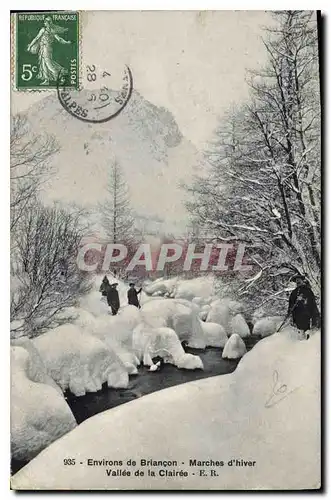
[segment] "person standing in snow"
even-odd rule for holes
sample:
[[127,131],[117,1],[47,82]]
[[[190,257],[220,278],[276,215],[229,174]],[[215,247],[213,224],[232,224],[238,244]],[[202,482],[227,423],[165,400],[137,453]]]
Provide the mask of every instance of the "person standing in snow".
[[295,277],[296,287],[290,294],[288,310],[288,316],[292,315],[293,322],[299,330],[306,332],[308,330],[312,327],[319,327],[320,317],[314,294],[307,281],[301,276],[299,275]]
[[138,308],[140,308],[141,307],[138,299],[138,294],[140,294],[142,290],[142,288],[139,289],[141,290],[137,290],[135,289],[135,285],[134,283],[130,283],[129,285],[130,287],[127,293],[128,300],[128,304],[136,306]]
[[112,315],[116,315],[120,307],[120,303],[119,296],[118,292],[116,288],[118,284],[119,283],[114,283],[110,285],[109,286],[107,292],[107,298],[108,306],[110,306],[112,311]]
[[107,294],[108,288],[110,285],[109,281],[106,275],[105,275],[103,279],[100,287],[99,290],[101,292],[102,296],[107,297]]

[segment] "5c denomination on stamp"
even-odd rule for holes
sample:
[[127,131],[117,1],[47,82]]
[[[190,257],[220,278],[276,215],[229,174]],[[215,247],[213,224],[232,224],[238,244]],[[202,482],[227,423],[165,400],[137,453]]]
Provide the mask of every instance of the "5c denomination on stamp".
[[13,50],[14,63],[12,68],[16,90],[39,90],[56,88],[59,75],[66,75],[67,86],[72,89],[79,89],[79,72],[80,66],[79,55],[80,25],[78,12],[51,12],[25,12],[13,14],[14,29],[12,35],[15,39]]

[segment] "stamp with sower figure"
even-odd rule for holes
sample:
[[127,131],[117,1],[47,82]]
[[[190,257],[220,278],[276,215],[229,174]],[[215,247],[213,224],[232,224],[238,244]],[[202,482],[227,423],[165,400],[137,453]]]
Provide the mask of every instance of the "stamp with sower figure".
[[14,78],[16,90],[39,90],[56,88],[59,75],[66,75],[66,85],[72,89],[79,89],[79,34],[79,12],[53,12],[30,12],[13,14],[15,43],[14,48]]

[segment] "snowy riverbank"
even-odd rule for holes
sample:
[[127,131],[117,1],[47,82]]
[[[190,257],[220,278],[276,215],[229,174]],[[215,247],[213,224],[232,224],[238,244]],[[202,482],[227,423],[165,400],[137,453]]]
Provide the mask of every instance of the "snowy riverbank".
[[[128,389],[131,382],[130,377],[138,374],[138,367],[142,366],[156,370],[152,360],[156,356],[163,358],[164,363],[180,369],[204,371],[204,364],[198,352],[185,352],[182,341],[191,349],[198,348],[203,352],[207,346],[223,348],[232,334],[230,318],[237,313],[238,304],[232,301],[224,303],[219,309],[219,299],[215,297],[211,277],[188,280],[176,280],[178,287],[173,298],[159,296],[153,297],[143,293],[141,298],[142,309],[127,305],[127,283],[118,279],[121,307],[117,316],[111,316],[107,303],[102,299],[99,289],[101,278],[95,275],[93,289],[74,306],[63,311],[63,324],[47,331],[35,338],[17,337],[12,339],[11,354],[12,358],[11,377],[13,400],[11,415],[11,434],[12,456],[14,471],[35,456],[50,444],[76,426],[75,419],[63,395],[69,393],[78,399],[92,393],[98,396],[107,386],[110,391]],[[203,322],[199,315],[207,304],[211,312],[216,312],[215,321]],[[168,286],[169,280],[157,280],[157,287]],[[239,359],[247,349],[234,353],[234,358]],[[56,391],[57,404],[50,404],[54,397]],[[200,378],[194,374],[189,380]],[[164,386],[174,385],[175,381]],[[28,393],[35,396],[27,397]],[[146,392],[152,392],[152,387]]]
[[[55,489],[60,486],[64,489],[138,489],[142,487],[153,489],[239,489],[293,489],[318,488],[320,483],[320,336],[317,332],[308,340],[299,340],[295,330],[288,328],[259,342],[240,362],[234,373],[228,375],[201,380],[159,391],[90,418],[43,451],[12,478],[12,487],[19,489]],[[159,472],[166,467],[139,467],[140,459],[168,460],[178,464],[169,468],[178,474],[166,477]],[[202,467],[195,461],[213,460],[224,464],[212,467],[218,476],[198,476]],[[87,459],[99,460],[122,461],[123,466],[89,466]],[[230,459],[242,459],[255,465],[227,465]],[[77,465],[65,466],[62,461],[69,456],[75,459]],[[107,475],[107,470],[122,471],[127,470],[127,474]],[[129,459],[137,461],[137,467],[126,466]],[[147,469],[155,471],[155,477],[147,475]],[[133,474],[138,469],[144,473],[143,477]]]

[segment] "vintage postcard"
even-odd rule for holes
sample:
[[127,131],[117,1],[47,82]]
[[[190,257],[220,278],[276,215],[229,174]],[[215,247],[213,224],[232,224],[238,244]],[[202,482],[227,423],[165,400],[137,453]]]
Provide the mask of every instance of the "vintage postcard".
[[20,490],[315,490],[321,489],[321,121],[319,61],[320,13],[311,11],[62,11],[11,12],[11,332],[11,489]]

